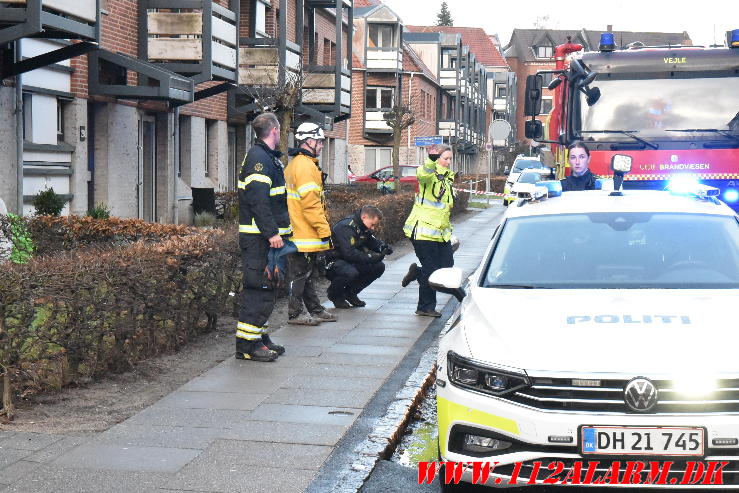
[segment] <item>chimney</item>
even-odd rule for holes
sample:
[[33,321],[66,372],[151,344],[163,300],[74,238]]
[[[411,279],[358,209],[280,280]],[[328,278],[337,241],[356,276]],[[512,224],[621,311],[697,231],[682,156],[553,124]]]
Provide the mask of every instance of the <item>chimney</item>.
[[607,24],[606,32],[613,32],[613,26],[609,24],[608,26]]

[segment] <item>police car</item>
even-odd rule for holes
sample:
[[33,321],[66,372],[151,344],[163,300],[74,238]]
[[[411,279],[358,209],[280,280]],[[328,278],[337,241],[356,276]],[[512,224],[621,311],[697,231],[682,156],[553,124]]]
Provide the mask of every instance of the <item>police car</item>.
[[[554,471],[548,465],[562,463],[565,473],[578,461],[602,475],[616,461],[673,462],[665,479],[670,489],[693,488],[739,489],[739,334],[736,311],[739,301],[739,216],[713,197],[715,189],[698,186],[670,191],[569,192],[537,202],[520,201],[508,208],[477,271],[469,279],[466,294],[441,341],[436,372],[440,460],[498,462],[485,483],[492,487],[513,484],[539,484]],[[714,460],[730,461],[723,471],[724,486],[671,484],[682,479],[689,461],[706,462]],[[450,292],[463,286],[459,269],[440,269],[429,281],[438,290]],[[467,469],[461,479],[471,483],[474,471]]]

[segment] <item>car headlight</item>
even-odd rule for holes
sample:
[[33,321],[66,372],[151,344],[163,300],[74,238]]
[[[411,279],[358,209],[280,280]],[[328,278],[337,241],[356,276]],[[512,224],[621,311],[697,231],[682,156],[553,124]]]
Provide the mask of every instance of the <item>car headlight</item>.
[[491,367],[479,362],[461,356],[450,350],[447,354],[447,370],[449,381],[455,386],[479,392],[500,396],[514,392],[531,384],[524,371],[518,372]]

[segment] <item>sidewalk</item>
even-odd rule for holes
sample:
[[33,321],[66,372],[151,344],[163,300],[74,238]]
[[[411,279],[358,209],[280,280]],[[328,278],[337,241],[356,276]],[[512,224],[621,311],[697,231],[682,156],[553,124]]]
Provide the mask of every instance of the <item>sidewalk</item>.
[[[399,282],[416,256],[411,253],[388,262],[385,275],[361,294],[368,306],[349,310],[336,310],[340,321],[315,327],[287,326],[275,332],[273,339],[286,346],[288,352],[273,363],[257,363],[230,358],[134,416],[104,432],[89,438],[0,431],[0,492],[107,492],[120,491],[279,492],[304,491],[342,437],[433,319],[414,315],[417,298],[417,283],[402,289]],[[470,273],[480,262],[501,208],[490,208],[454,226],[462,245],[455,255],[455,265]],[[439,309],[448,301],[449,295],[438,295]]]

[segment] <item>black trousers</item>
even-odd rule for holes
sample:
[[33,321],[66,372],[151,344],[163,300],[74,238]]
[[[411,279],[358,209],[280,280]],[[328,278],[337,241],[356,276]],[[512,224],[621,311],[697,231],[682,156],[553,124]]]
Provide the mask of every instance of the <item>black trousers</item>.
[[243,288],[240,294],[239,321],[236,334],[237,340],[253,340],[260,339],[262,334],[265,333],[264,326],[268,320],[274,308],[276,300],[276,291],[264,284],[263,275],[267,262],[267,254],[269,250],[269,241],[257,234],[240,234],[239,238],[241,253],[243,280]]
[[310,314],[320,313],[323,308],[317,295],[315,286],[318,276],[315,253],[307,253],[298,252],[288,255],[288,284],[289,288],[288,311],[289,318],[294,318],[299,316],[303,311],[303,305]]
[[418,274],[419,290],[419,298],[417,308],[420,311],[431,311],[436,309],[436,291],[431,288],[428,283],[428,279],[433,272],[441,268],[453,267],[454,263],[452,247],[450,242],[441,242],[422,240],[411,240],[417,257],[421,263],[421,267]]
[[384,274],[385,266],[383,262],[379,262],[368,264],[361,264],[351,263],[344,260],[336,260],[327,273],[327,277],[331,282],[327,292],[329,299],[344,299],[349,295],[356,295]]

